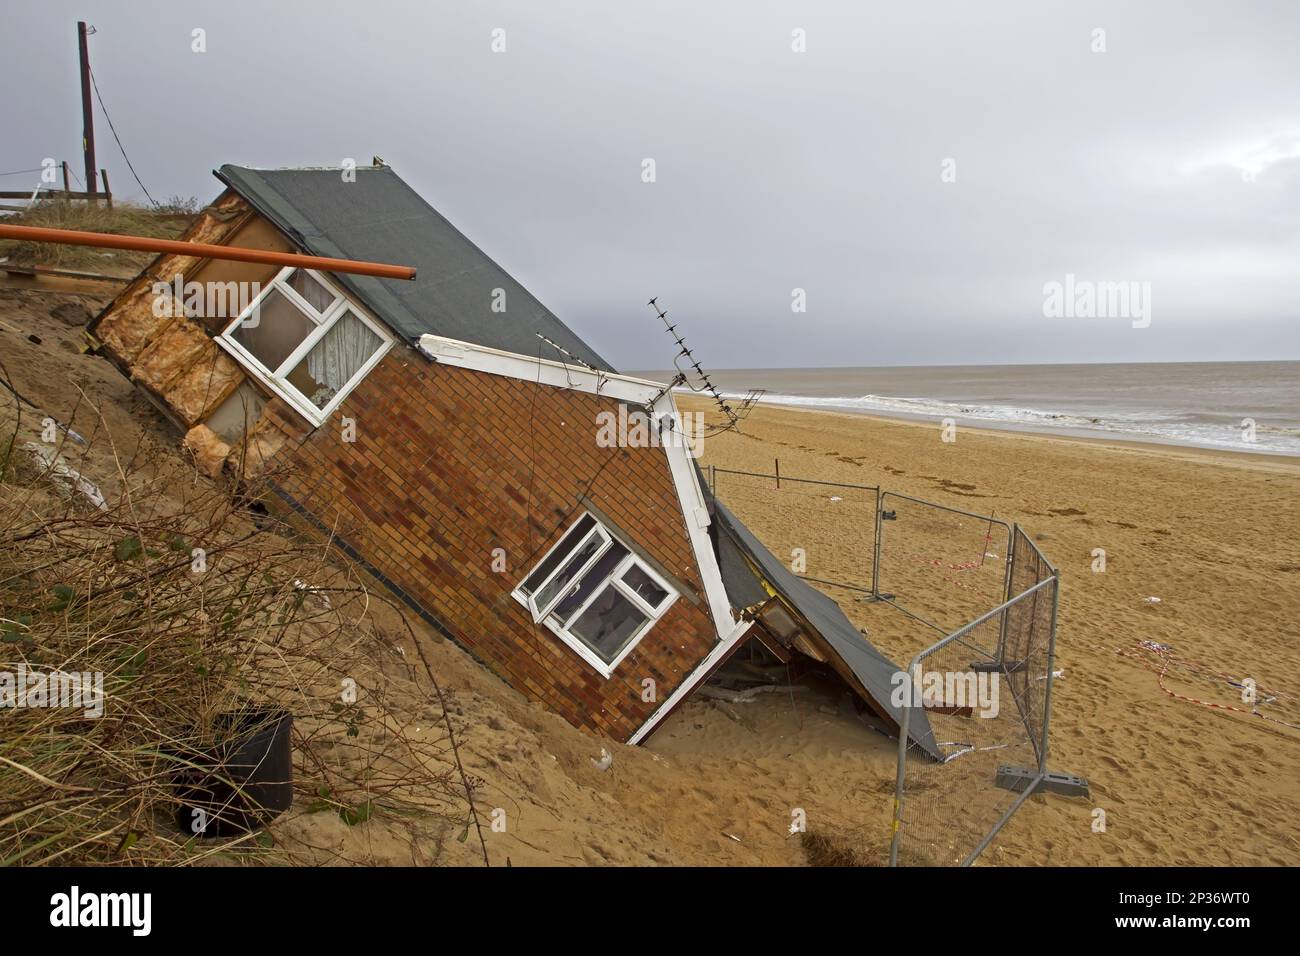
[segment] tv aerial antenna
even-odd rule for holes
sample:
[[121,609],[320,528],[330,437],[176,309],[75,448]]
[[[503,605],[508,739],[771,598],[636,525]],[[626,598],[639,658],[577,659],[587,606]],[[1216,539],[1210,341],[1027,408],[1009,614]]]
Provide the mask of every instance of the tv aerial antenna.
[[[710,395],[723,414],[726,422],[705,427],[705,434],[715,434],[730,430],[738,430],[739,423],[746,417],[764,393],[764,389],[750,389],[737,406],[728,401],[714,384],[678,331],[676,323],[670,322],[667,311],[659,307],[656,295],[647,303],[654,311],[679,349],[673,360],[676,375],[659,396],[679,385],[697,393]],[[682,364],[684,358],[688,369],[683,369]]]
[[[593,365],[542,333],[535,332],[536,337],[546,344],[550,346],[569,361],[560,360],[568,376],[568,366],[569,362],[581,367],[594,374],[597,380],[596,387],[596,394],[600,394],[607,380],[605,371]],[[572,386],[571,375],[568,382]]]

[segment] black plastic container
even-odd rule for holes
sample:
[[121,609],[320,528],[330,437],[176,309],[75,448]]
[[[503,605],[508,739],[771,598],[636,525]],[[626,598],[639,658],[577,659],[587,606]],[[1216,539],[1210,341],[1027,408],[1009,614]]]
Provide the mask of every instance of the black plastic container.
[[263,827],[290,807],[293,795],[291,738],[292,716],[287,711],[263,709],[218,715],[215,738],[210,748],[184,753],[185,760],[198,766],[180,771],[175,779],[180,804],[174,820],[183,833],[208,838],[237,836]]

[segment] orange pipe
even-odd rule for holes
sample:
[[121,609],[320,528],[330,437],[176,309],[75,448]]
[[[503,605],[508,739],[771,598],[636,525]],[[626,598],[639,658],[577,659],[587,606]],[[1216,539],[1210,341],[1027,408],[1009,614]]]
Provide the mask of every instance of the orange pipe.
[[162,253],[286,266],[296,266],[328,272],[347,273],[385,278],[414,280],[417,270],[413,267],[228,246],[223,245],[61,229],[0,224],[0,238],[37,242],[45,242],[92,246],[125,250]]

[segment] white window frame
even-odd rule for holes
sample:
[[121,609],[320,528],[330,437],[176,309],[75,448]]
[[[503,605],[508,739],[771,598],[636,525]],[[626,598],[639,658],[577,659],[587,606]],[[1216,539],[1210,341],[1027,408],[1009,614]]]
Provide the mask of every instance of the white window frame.
[[[590,604],[608,588],[613,587],[646,616],[647,620],[628,640],[612,661],[607,662],[584,641],[550,619],[550,612],[569,594],[584,581],[585,577],[617,539],[594,514],[585,511],[565,531],[557,542],[525,574],[511,595],[528,610],[535,623],[543,624],[562,640],[588,664],[609,679],[623,660],[666,613],[680,595],[677,590],[623,542],[618,542],[630,551],[591,592],[587,599],[571,615],[566,623],[571,624],[579,619]],[[593,533],[603,540],[598,550],[583,565],[569,587],[560,592],[543,607],[538,607],[534,599],[566,565],[566,560],[559,560],[548,576],[540,582],[531,594],[524,593],[521,588],[535,570],[563,545],[570,532],[585,517],[590,517],[594,524],[593,529],[572,544],[568,553],[576,551]],[[652,607],[621,579],[633,565],[648,575],[667,595],[657,608]]]
[[[249,374],[287,402],[316,427],[323,425],[346,397],[382,359],[395,344],[395,340],[384,327],[318,271],[302,269],[335,296],[335,300],[323,313],[317,310],[289,285],[287,278],[301,267],[289,266],[279,272],[252,301],[216,338],[218,345],[233,356]],[[372,356],[339,390],[324,408],[320,408],[288,382],[287,376],[347,312],[351,313],[379,337],[381,344]],[[270,369],[232,337],[233,332],[262,302],[273,291],[279,293],[303,313],[316,327],[276,369]]]

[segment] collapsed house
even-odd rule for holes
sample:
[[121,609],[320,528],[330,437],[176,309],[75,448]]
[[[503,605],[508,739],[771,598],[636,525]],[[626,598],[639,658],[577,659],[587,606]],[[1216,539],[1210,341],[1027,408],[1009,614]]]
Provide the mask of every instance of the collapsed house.
[[[174,254],[160,255],[89,324],[99,352],[134,381],[183,435],[183,443],[207,474],[261,482],[279,503],[337,541],[366,571],[420,616],[516,689],[578,726],[622,742],[639,743],[744,643],[754,638],[782,661],[798,656],[826,663],[894,733],[901,710],[889,698],[897,667],[875,651],[832,600],[787,570],[725,506],[710,497],[686,441],[675,440],[681,420],[670,387],[619,373],[385,165],[369,167],[260,170],[226,165],[215,173],[226,188],[189,229],[185,240],[271,251],[416,265],[418,278],[410,282]],[[653,441],[599,442],[600,423],[631,409],[652,425]],[[934,742],[921,714],[909,735],[931,754]]]

